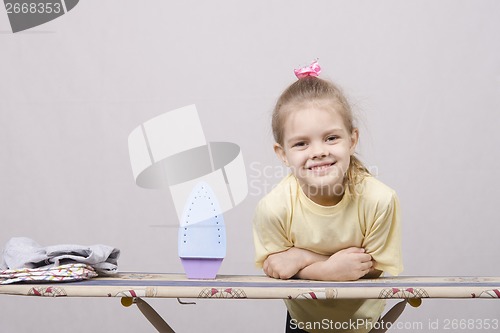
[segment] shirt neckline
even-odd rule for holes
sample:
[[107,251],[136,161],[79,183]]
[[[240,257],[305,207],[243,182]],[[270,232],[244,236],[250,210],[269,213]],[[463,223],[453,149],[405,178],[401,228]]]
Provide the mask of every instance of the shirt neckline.
[[296,177],[292,175],[293,179],[294,179],[297,190],[297,195],[301,203],[305,205],[314,212],[318,214],[325,215],[329,215],[337,212],[345,207],[350,201],[351,195],[347,186],[341,200],[336,204],[332,206],[326,206],[318,204],[312,200],[305,194],[298,181]]

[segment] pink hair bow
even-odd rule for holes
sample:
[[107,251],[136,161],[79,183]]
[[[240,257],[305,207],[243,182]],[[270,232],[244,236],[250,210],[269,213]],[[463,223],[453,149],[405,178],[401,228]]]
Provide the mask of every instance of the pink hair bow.
[[297,78],[300,79],[309,76],[311,76],[318,77],[321,71],[321,68],[316,59],[308,66],[297,69],[294,69],[294,72]]

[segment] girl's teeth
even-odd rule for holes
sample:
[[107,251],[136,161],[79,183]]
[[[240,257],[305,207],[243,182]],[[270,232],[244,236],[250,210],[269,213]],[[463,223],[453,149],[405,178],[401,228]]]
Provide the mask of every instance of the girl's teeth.
[[311,168],[313,170],[317,170],[324,169],[330,166],[328,165],[322,165],[324,166],[319,166]]

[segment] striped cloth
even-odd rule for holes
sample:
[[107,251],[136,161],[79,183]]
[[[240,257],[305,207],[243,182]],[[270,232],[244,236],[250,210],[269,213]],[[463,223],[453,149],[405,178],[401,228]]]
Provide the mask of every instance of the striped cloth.
[[78,263],[73,263],[71,264],[67,264],[54,267],[9,269],[0,271],[0,284],[9,284],[19,282],[31,283],[48,282],[64,282],[86,280],[97,276],[98,275],[93,268],[89,265]]

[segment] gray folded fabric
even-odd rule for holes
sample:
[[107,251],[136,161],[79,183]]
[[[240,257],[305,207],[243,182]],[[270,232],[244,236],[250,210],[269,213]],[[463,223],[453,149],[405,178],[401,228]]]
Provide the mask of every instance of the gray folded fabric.
[[106,245],[97,245],[85,246],[73,244],[65,244],[42,247],[32,239],[24,237],[14,237],[9,240],[5,246],[0,264],[1,269],[35,268],[60,266],[60,265],[72,263],[83,263],[92,266],[98,273],[105,274],[113,274],[117,272],[117,260],[120,254],[120,250]]

